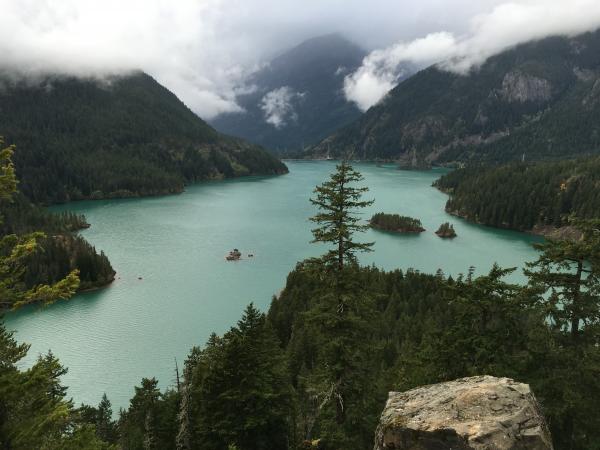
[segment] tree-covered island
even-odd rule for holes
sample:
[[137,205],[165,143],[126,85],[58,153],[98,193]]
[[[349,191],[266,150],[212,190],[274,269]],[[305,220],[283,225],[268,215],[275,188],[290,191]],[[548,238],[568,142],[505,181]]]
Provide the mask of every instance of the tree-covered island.
[[453,226],[453,225],[448,222],[444,222],[446,223],[441,224],[437,231],[436,230],[435,234],[442,238],[455,238],[457,235]]
[[420,220],[406,216],[402,216],[397,214],[389,214],[381,212],[374,214],[370,220],[371,227],[380,230],[399,233],[420,233],[425,231]]

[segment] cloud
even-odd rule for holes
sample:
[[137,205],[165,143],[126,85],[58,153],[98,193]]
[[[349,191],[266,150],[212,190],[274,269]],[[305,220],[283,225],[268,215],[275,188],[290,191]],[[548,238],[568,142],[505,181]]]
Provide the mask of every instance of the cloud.
[[[0,24],[0,69],[17,71],[21,76],[34,77],[50,73],[88,77],[103,77],[108,75],[123,74],[136,69],[145,70],[171,89],[199,114],[209,116],[220,112],[238,110],[232,86],[243,74],[242,69],[226,59],[226,50],[219,45],[216,27],[222,19],[220,15],[222,2],[218,0],[178,0],[176,9],[171,7],[172,2],[164,0],[105,0],[101,2],[89,0],[42,1],[38,0],[0,0]],[[219,64],[209,64],[214,59],[219,59]]]
[[488,12],[476,14],[470,19],[468,28],[465,33],[437,32],[428,34],[424,37],[405,42],[400,42],[386,48],[373,51],[364,59],[360,68],[345,78],[344,92],[349,100],[354,102],[364,111],[378,102],[391,89],[396,85],[405,72],[408,63],[421,68],[437,63],[441,68],[458,73],[465,73],[482,64],[491,56],[521,43],[553,35],[565,35],[570,36],[600,28],[600,2],[595,0],[522,0],[502,3],[495,6]]
[[0,0],[0,72],[10,71],[29,78],[49,74],[102,77],[138,69],[146,71],[171,90],[199,115],[208,119],[222,112],[240,110],[235,99],[248,76],[261,61],[265,61],[307,38],[338,31],[368,49],[378,48],[400,39],[408,39],[442,28],[459,31],[469,17],[485,5],[496,0],[422,0],[417,4],[412,0],[303,0],[146,0]]
[[302,0],[102,0],[0,0],[0,71],[12,71],[28,77],[52,73],[100,77],[140,69],[149,73],[177,95],[200,116],[209,119],[222,112],[240,111],[235,97],[243,90],[249,74],[263,62],[308,38],[337,31],[369,50],[382,48],[367,59],[361,73],[356,76],[356,86],[348,84],[347,95],[364,107],[374,102],[397,82],[403,57],[422,65],[437,61],[449,39],[454,41],[440,58],[459,57],[458,69],[516,42],[556,32],[569,33],[591,28],[597,23],[600,2],[596,0],[423,0]]
[[291,120],[295,122],[298,118],[292,102],[296,99],[302,98],[304,94],[294,91],[288,86],[284,86],[273,90],[264,95],[261,101],[260,106],[264,113],[265,121],[277,128],[282,128]]

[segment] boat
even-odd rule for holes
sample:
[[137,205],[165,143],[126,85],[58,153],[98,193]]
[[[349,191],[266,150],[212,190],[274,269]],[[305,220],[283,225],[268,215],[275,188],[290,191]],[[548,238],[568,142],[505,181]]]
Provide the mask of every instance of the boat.
[[241,259],[242,253],[236,248],[229,252],[229,254],[224,258],[228,261],[235,261]]

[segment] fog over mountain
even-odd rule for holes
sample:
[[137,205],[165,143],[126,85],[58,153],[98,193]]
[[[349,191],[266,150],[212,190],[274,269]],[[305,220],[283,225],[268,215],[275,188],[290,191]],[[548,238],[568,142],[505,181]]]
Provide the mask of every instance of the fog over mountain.
[[[355,0],[307,0],[301,3],[290,0],[179,0],[175,3],[164,0],[108,0],[101,2],[89,0],[63,0],[59,2],[39,0],[0,0],[0,70],[11,75],[31,79],[49,73],[96,77],[139,69],[146,71],[178,95],[200,116],[209,119],[223,112],[244,111],[236,97],[249,89],[247,78],[267,61],[305,39],[337,31],[370,52],[359,69],[346,77],[345,96],[364,110],[375,103],[396,83],[406,60],[420,67],[452,58],[449,70],[464,71],[482,62],[489,56],[518,43],[556,33],[571,35],[600,26],[600,4],[594,0],[483,0],[475,2],[468,0],[372,0],[368,2]],[[266,111],[277,110],[278,101],[289,93],[283,91],[265,102]],[[271,116],[276,127],[278,116]]]
[[354,102],[348,101],[344,94],[344,78],[359,68],[366,53],[363,49],[336,33],[308,39],[277,57],[246,79],[247,91],[238,95],[235,100],[244,110],[221,114],[211,121],[212,125],[221,132],[244,138],[278,152],[298,151],[302,148],[315,144],[336,130],[358,118],[361,112]]

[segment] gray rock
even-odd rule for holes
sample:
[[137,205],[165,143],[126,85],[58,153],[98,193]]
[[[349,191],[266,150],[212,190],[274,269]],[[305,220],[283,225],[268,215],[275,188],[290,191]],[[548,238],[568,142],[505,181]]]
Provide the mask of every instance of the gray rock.
[[377,429],[374,450],[553,450],[552,441],[544,419],[539,410],[539,406],[528,385],[516,382],[510,379],[487,376],[477,376],[418,388],[401,393],[391,391]]
[[511,103],[542,102],[550,100],[552,95],[552,86],[548,80],[524,73],[520,71],[513,71],[506,74],[503,79],[500,95],[504,100]]

